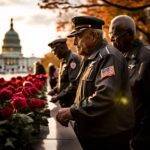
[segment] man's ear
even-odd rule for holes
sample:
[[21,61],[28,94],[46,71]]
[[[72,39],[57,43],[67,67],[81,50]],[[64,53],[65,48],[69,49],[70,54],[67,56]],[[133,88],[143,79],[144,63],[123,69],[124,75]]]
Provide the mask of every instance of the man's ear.
[[64,48],[64,46],[62,45],[58,47],[60,48],[59,49],[63,50]]

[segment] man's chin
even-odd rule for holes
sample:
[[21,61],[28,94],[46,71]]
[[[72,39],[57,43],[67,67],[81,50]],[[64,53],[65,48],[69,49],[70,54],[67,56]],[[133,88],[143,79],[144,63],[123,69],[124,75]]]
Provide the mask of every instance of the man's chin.
[[112,43],[113,46],[119,50],[120,48],[120,46],[116,43]]
[[80,51],[78,51],[78,54],[84,56],[84,52]]
[[117,44],[113,42],[112,41],[112,45],[117,48]]

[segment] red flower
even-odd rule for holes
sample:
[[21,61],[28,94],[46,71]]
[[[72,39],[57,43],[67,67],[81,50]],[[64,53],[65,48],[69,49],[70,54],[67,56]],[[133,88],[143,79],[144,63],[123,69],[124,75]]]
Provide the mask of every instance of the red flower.
[[25,97],[21,96],[20,97],[18,96],[14,96],[12,99],[12,103],[16,110],[17,109],[18,110],[23,109],[23,110],[27,108],[28,104],[27,106],[27,99]]
[[42,80],[42,81],[46,81],[47,79],[47,74],[40,74],[36,75],[36,78]]
[[14,109],[12,105],[10,104],[4,107],[5,108],[0,109],[0,116],[5,119],[9,117],[13,114]]
[[42,82],[40,81],[35,81],[34,83],[35,87],[39,90],[42,90],[43,86],[44,86]]
[[19,76],[17,76],[16,79],[22,81],[23,79],[23,77]]
[[4,78],[0,78],[0,82],[1,84],[4,83],[5,83],[5,82]]
[[13,93],[12,99],[16,98],[17,97],[23,97],[24,98],[25,97],[22,92],[18,92],[14,94]]
[[30,99],[30,100],[28,104],[30,108],[31,109],[42,108],[46,105],[46,101],[39,99],[34,98]]
[[13,94],[12,90],[6,89],[8,88],[3,88],[0,92],[0,99],[1,101],[10,100]]
[[29,81],[24,81],[23,84],[24,87],[29,87],[33,86],[33,83]]
[[22,93],[27,97],[32,97],[36,95],[36,93],[37,95],[39,91],[38,90],[36,87],[32,86],[33,87],[23,87]]
[[21,86],[16,89],[16,93],[22,92],[23,86]]
[[23,82],[20,80],[16,80],[15,85],[16,83],[16,87],[22,86]]
[[12,85],[8,85],[7,90],[9,90],[13,92],[15,91],[15,89]]
[[12,82],[15,82],[16,80],[15,76],[14,78],[13,76],[11,79]]
[[31,75],[29,76],[28,76],[26,80],[32,82],[33,79]]
[[0,89],[4,87],[7,83],[8,82],[3,79],[5,78],[0,78]]

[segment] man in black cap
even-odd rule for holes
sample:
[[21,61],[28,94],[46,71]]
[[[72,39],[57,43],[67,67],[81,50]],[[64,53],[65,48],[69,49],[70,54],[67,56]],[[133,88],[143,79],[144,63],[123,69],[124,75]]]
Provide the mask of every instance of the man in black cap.
[[57,39],[52,42],[48,44],[51,48],[54,53],[61,61],[59,71],[58,83],[57,87],[53,90],[48,93],[51,95],[52,95],[51,101],[53,102],[57,102],[59,100],[61,107],[68,107],[72,104],[73,104],[74,99],[75,95],[75,91],[71,89],[70,90],[70,85],[75,79],[78,73],[80,66],[80,60],[78,56],[74,53],[69,50],[67,45],[66,42],[67,39],[65,38],[59,38],[61,39]]
[[129,150],[129,146],[130,132],[134,124],[133,105],[131,98],[131,93],[129,84],[128,71],[127,65],[125,60],[121,53],[116,49],[108,44],[103,38],[102,30],[101,30],[104,23],[102,20],[94,17],[82,16],[76,16],[72,21],[75,25],[75,31],[70,34],[69,37],[75,36],[74,44],[78,47],[78,53],[84,56],[84,60],[80,71],[78,75],[80,78],[75,100],[73,105],[68,108],[63,108],[59,110],[57,115],[57,119],[62,125],[66,125],[69,120],[75,120],[75,131],[84,150],[95,150],[99,149],[106,150]]
[[150,148],[150,102],[149,98],[150,92],[150,46],[146,45],[145,45],[138,39],[136,39],[136,28],[134,20],[130,17],[125,15],[121,15],[116,17],[111,21],[110,29],[109,27],[110,37],[112,42],[115,47],[119,49],[127,60],[129,72],[132,91],[134,103],[135,105],[135,126],[133,136],[132,145],[134,150],[149,150]]

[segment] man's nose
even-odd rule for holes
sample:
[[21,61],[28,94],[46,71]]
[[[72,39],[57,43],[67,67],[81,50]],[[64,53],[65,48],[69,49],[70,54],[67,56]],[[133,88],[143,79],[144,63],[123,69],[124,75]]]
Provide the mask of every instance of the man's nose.
[[115,40],[115,38],[112,34],[110,37],[111,42],[114,42]]
[[76,36],[74,40],[74,45],[77,45],[78,41]]

